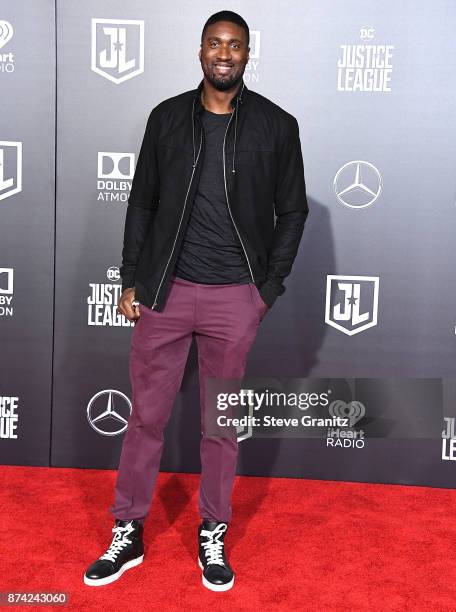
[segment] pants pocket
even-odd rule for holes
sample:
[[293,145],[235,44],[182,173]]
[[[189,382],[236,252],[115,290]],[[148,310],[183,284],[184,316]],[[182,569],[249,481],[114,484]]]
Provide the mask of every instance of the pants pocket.
[[257,288],[253,283],[249,283],[250,290],[252,302],[260,320],[260,322],[264,313],[264,304],[260,296],[259,292]]

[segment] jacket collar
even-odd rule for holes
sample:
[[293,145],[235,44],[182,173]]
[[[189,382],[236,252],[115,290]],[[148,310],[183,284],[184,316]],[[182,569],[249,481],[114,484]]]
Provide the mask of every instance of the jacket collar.
[[[201,102],[201,95],[204,83],[204,79],[202,79],[197,87],[194,91],[193,97],[195,102],[194,110],[195,108],[195,113],[199,113],[203,111],[204,107]],[[248,89],[243,80],[236,93],[230,101],[231,108],[235,108],[237,103],[242,104],[243,102],[243,96],[245,96]]]

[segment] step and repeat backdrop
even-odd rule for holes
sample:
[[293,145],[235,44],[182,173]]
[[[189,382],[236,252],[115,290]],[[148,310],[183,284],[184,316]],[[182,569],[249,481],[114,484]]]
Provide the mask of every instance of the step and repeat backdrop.
[[[318,402],[289,411],[269,409],[269,416],[345,417],[343,424],[316,423],[311,434],[288,421],[256,427],[254,419],[239,425],[239,473],[454,487],[456,480],[456,335],[456,287],[454,271],[456,81],[455,4],[446,0],[373,3],[359,0],[287,2],[250,0],[228,7],[244,17],[251,29],[250,58],[244,76],[245,84],[291,112],[299,122],[310,213],[292,273],[285,281],[286,291],[263,320],[249,359],[244,387],[319,396]],[[212,2],[176,0],[168,5],[139,0],[126,4],[118,0],[4,0],[0,6],[0,455],[2,464],[117,468],[123,435],[132,409],[128,364],[132,324],[115,311],[122,285],[119,274],[126,209],[137,157],[150,110],[164,99],[196,87],[202,78],[198,55],[202,27],[209,16],[224,7]],[[197,353],[194,344],[167,430],[162,470],[198,472],[200,428]],[[256,406],[251,414],[267,415]]]

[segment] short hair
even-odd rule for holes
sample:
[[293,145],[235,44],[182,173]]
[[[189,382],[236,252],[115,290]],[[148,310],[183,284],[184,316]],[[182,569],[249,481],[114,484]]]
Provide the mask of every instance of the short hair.
[[204,36],[209,25],[222,21],[226,21],[234,23],[242,27],[246,34],[247,42],[247,46],[249,46],[250,39],[249,28],[245,20],[238,14],[232,11],[227,10],[223,10],[216,13],[209,17],[204,25],[201,37],[201,43],[203,42]]

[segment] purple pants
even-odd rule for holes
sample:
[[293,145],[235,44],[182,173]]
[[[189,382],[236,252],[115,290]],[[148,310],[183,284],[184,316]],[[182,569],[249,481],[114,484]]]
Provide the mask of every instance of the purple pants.
[[[158,312],[140,304],[140,317],[132,331],[129,369],[132,392],[132,411],[123,441],[115,490],[115,500],[109,510],[116,518],[126,520],[137,519],[143,522],[149,511],[164,444],[163,431],[170,416],[177,392],[180,388],[191,342],[194,332],[198,350],[201,422],[200,454],[202,467],[199,492],[199,511],[200,517],[228,523],[232,516],[231,499],[233,482],[236,473],[238,444],[236,438],[205,435],[205,377],[240,378],[244,376],[247,356],[255,338],[265,305],[254,283],[209,285],[196,283],[172,276],[164,311]],[[216,406],[209,406],[208,410],[214,410]]]

